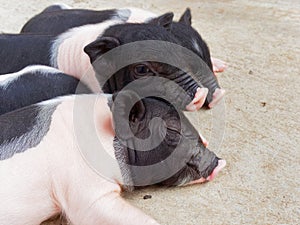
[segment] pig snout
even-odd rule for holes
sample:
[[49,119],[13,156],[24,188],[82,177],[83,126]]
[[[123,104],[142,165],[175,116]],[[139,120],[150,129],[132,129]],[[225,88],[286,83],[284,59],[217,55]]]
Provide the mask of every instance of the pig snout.
[[[202,87],[204,88],[198,88],[193,100],[186,106],[186,110],[191,111],[196,111],[200,109],[204,104],[207,97],[209,91],[208,88]],[[212,96],[212,100],[208,105],[209,108],[213,108],[216,105],[221,101],[225,94],[225,90],[224,89],[216,88]]]
[[226,161],[222,159],[219,159],[218,161],[218,165],[216,166],[212,172],[207,178],[201,177],[201,178],[190,182],[185,185],[190,185],[203,183],[205,182],[212,181],[217,175],[226,165]]
[[224,96],[225,95],[225,91],[224,89],[216,88],[216,89],[213,94],[212,99],[212,100],[208,105],[209,108],[213,108],[216,104],[217,106],[217,103],[221,101],[221,100]]
[[186,109],[189,111],[194,111],[198,110],[202,107],[205,102],[208,92],[208,89],[206,88],[197,88],[197,91],[194,98],[191,103],[186,106]]
[[218,164],[217,166],[213,171],[206,179],[208,181],[212,181],[217,175],[226,165],[226,161],[222,159],[220,159],[218,160]]

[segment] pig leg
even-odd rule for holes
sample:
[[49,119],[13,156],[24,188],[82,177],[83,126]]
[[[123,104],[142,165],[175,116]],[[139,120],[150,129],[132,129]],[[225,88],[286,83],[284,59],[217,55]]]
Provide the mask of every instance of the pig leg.
[[228,67],[227,63],[219,59],[211,57],[211,59],[213,67],[213,71],[216,75],[216,73],[224,72],[227,67]]
[[141,225],[139,224],[148,225],[160,225],[156,221],[144,213],[140,210],[134,207],[123,200],[118,193],[112,192],[96,200],[94,204],[88,208],[84,217],[78,219],[71,222],[75,225],[84,225],[84,224],[88,225],[92,224],[97,225]]
[[[111,180],[94,172],[88,165],[78,152],[71,151],[64,155],[68,157],[62,157],[61,154],[57,153],[57,157],[61,157],[53,166],[55,166],[52,176],[56,178],[52,181],[53,199],[57,204],[61,211],[73,225],[141,225],[159,225],[155,220],[148,216],[138,209],[125,202],[120,196],[121,188],[117,181],[113,179]],[[111,170],[117,169],[112,167]]]

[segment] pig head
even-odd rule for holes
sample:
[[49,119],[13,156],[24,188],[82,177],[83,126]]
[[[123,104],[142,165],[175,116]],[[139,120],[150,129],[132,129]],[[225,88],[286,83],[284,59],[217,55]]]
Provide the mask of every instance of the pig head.
[[[153,184],[158,184],[170,186],[178,186],[196,182],[198,181],[202,182],[211,180],[212,176],[224,166],[225,161],[220,159],[212,152],[206,148],[198,132],[180,110],[176,109],[173,105],[161,99],[148,97],[141,100],[136,93],[127,90],[121,92],[117,95],[113,95],[114,103],[111,105],[116,136],[114,140],[114,144],[115,154],[120,166],[123,177],[128,186],[145,186]],[[129,116],[125,112],[130,111]],[[133,106],[130,110],[131,104]]]
[[[189,94],[189,99],[178,99],[178,104],[184,105],[184,109],[194,98],[196,94],[203,85],[195,80],[194,75],[190,73],[185,69],[183,70],[165,63],[154,61],[141,61],[124,67],[119,70],[108,78],[102,76],[103,70],[111,71],[114,68],[104,69],[103,64],[99,63],[99,59],[111,50],[115,50],[124,45],[140,41],[151,41],[156,40],[180,45],[180,41],[173,36],[170,31],[172,25],[173,13],[167,13],[146,24],[129,24],[115,25],[108,28],[101,37],[89,44],[83,50],[88,54],[102,86],[104,93],[112,93],[119,91],[132,81],[147,77],[162,77],[174,82],[184,89]],[[114,62],[114,58],[111,56],[107,64],[113,64],[119,62]],[[143,55],[144,53],[142,49],[137,49],[137,54]],[[128,57],[124,51],[121,57]],[[176,58],[177,62],[186,59]],[[176,51],[172,57],[178,57]],[[204,93],[204,100],[206,96]]]

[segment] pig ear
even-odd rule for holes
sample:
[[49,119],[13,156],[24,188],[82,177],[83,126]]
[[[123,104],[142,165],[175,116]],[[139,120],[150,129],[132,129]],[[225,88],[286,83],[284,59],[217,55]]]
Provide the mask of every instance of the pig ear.
[[149,24],[158,25],[163,27],[167,29],[168,31],[171,30],[172,25],[173,21],[174,14],[171,12],[167,13],[166,13],[162,15],[151,20],[150,20]]
[[192,22],[191,21],[191,12],[190,8],[187,8],[181,17],[180,16],[179,22],[182,23],[186,24],[187,25],[191,26]]
[[[123,140],[126,140],[134,136],[131,129],[129,125],[132,124],[137,123],[142,120],[146,112],[145,107],[143,102],[140,98],[135,92],[128,90],[112,95],[113,104],[111,109],[113,114],[114,124],[115,131],[117,136]],[[129,114],[129,119],[128,117]]]
[[96,39],[96,40],[84,47],[84,52],[88,54],[90,58],[90,61],[93,62],[100,56],[105,53],[114,48],[120,46],[120,44],[119,40],[113,37],[100,37]]

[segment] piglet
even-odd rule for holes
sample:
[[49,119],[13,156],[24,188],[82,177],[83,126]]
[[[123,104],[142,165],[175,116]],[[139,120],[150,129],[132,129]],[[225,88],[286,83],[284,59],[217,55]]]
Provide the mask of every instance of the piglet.
[[[170,185],[179,185],[210,180],[224,165],[225,160],[220,160],[216,155],[204,147],[197,132],[185,118],[179,123],[178,114],[172,106],[163,101],[149,98],[141,100],[134,94],[130,92],[126,92],[120,95],[85,95],[69,96],[47,101],[16,110],[0,116],[1,131],[0,136],[0,177],[1,181],[0,192],[0,224],[38,224],[57,213],[63,213],[72,224],[107,224],[111,225],[158,224],[157,222],[136,208],[125,202],[120,196],[122,188],[144,186],[155,183]],[[139,134],[138,138],[149,137],[149,129],[154,138],[163,134],[161,144],[155,147],[153,151],[136,151],[130,146],[141,146],[140,140],[136,140],[131,136],[131,132],[124,133],[124,125],[128,119],[122,111],[128,105],[133,105],[128,122],[134,135]],[[153,170],[152,164],[161,163],[166,171]],[[164,123],[152,123],[155,116],[164,119]],[[179,146],[174,158],[168,155]],[[195,145],[187,144],[192,139],[197,140]],[[153,112],[152,107],[158,110]],[[171,171],[172,167],[177,170]]]
[[[32,18],[25,24],[21,30],[21,33],[25,33],[48,34],[57,35],[67,31],[68,29],[88,24],[102,23],[117,17],[125,22],[151,21],[154,17],[158,24],[163,23],[157,15],[151,12],[136,8],[118,9],[105,10],[99,11],[83,9],[71,9],[64,6],[54,5],[48,7],[40,13]],[[178,40],[181,40],[181,45],[192,51],[196,54],[206,63],[209,68],[215,72],[223,72],[227,67],[226,63],[221,60],[215,58],[211,58],[209,48],[198,32],[191,26],[192,22],[191,10],[188,7],[180,18],[178,22],[173,22],[170,31]],[[187,107],[188,110],[197,110],[202,106],[203,98],[206,98],[205,105],[211,108],[217,104],[221,100],[225,93],[225,90],[220,88],[219,84],[214,78],[212,73],[208,73],[204,79],[196,80],[202,83],[204,87],[208,88],[208,92],[200,88],[192,102]]]

